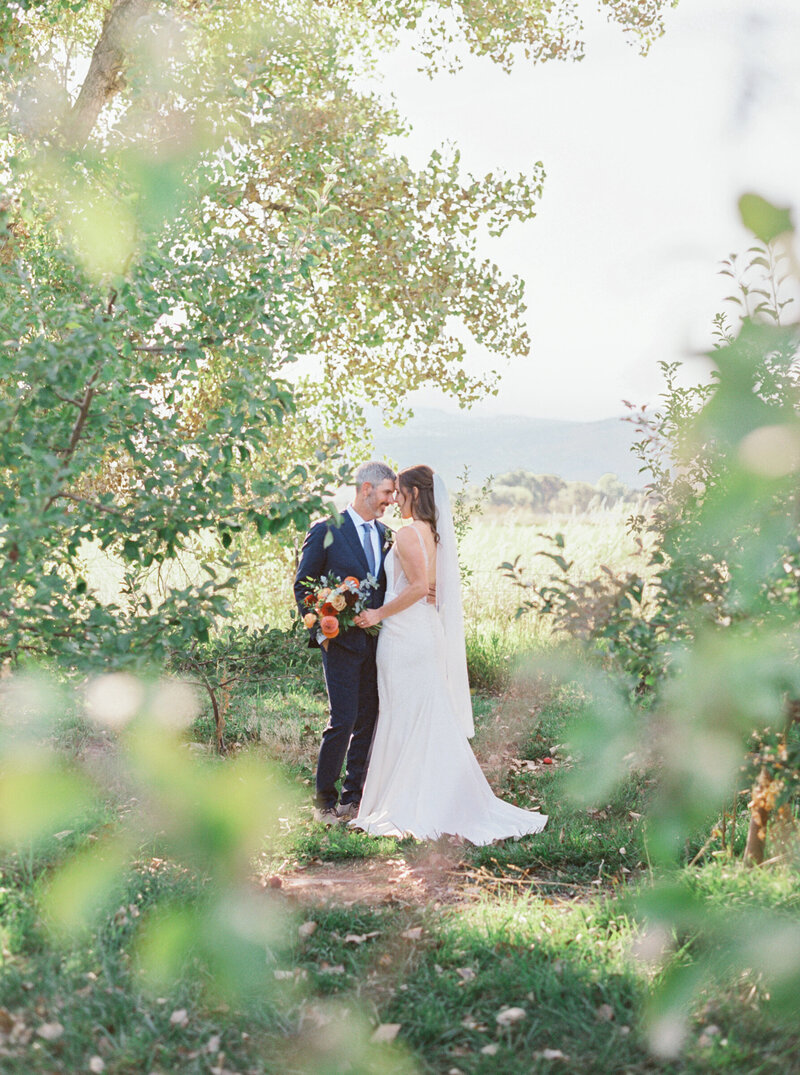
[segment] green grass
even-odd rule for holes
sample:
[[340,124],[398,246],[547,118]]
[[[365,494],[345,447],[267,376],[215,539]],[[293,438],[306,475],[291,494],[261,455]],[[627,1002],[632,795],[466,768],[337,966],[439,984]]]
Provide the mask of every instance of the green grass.
[[[329,1019],[342,1024],[355,1039],[356,1072],[409,1070],[409,1053],[418,1072],[508,1073],[525,1072],[791,1072],[799,1034],[772,1021],[760,997],[745,1002],[742,982],[706,997],[691,1026],[688,1052],[677,1060],[658,1060],[649,1054],[642,1014],[648,990],[648,970],[629,956],[637,933],[631,921],[605,896],[567,900],[532,893],[488,892],[466,904],[440,910],[387,906],[318,908],[309,913],[317,928],[310,937],[295,936],[275,960],[276,987],[268,996],[235,1010],[204,998],[202,969],[190,966],[180,986],[157,997],[141,988],[126,953],[136,919],[117,915],[99,929],[88,944],[59,950],[42,946],[29,932],[6,957],[0,988],[0,1003],[20,1027],[32,1030],[57,1022],[66,1029],[55,1042],[38,1039],[5,1052],[2,1071],[12,1073],[85,1071],[92,1056],[103,1056],[108,1072],[207,1072],[222,1050],[226,1070],[261,1073],[325,1071],[345,1071],[344,1053],[324,1030]],[[146,909],[161,898],[192,898],[192,882],[166,870],[154,878],[140,872],[132,875],[125,905]],[[718,896],[733,890],[754,901],[752,874],[712,867],[699,874]],[[400,1024],[405,1051],[365,1044],[369,1021]],[[798,881],[784,876],[759,894],[763,900],[796,910],[800,896]],[[498,1025],[497,1015],[509,1007],[522,1008],[525,1016],[509,1028]],[[721,1032],[708,1046],[697,1044],[703,1029],[713,1023]],[[541,1053],[558,1049],[568,1060],[548,1061]]]
[[[649,1050],[646,1019],[648,997],[660,972],[632,955],[638,936],[630,899],[650,882],[642,822],[651,788],[647,773],[634,773],[610,798],[590,809],[569,799],[570,729],[583,704],[577,690],[551,691],[542,681],[513,679],[520,660],[550,644],[550,630],[529,618],[510,620],[517,594],[494,568],[517,554],[545,568],[537,525],[508,518],[483,520],[466,541],[474,581],[466,603],[469,664],[473,684],[477,753],[499,795],[549,814],[548,827],[539,835],[483,848],[448,849],[460,857],[460,901],[425,907],[403,902],[291,907],[282,947],[264,953],[274,969],[274,984],[262,994],[231,1004],[215,996],[205,968],[190,963],[176,985],[153,992],[144,987],[131,954],[139,924],[153,908],[198,900],[202,882],[179,869],[140,855],[114,908],[84,937],[57,944],[47,930],[40,897],[58,863],[111,825],[121,804],[112,796],[70,834],[54,836],[0,860],[0,1010],[0,1070],[17,1075],[85,1072],[98,1056],[108,1075],[233,1072],[243,1075],[441,1073],[512,1075],[549,1072],[644,1075],[794,1072],[800,1037],[792,1021],[779,1021],[757,981],[736,976],[707,985],[694,1009],[684,1052],[673,1059],[658,1058]],[[299,798],[288,794],[279,834],[270,838],[253,867],[255,895],[274,913],[257,879],[327,862],[340,869],[419,863],[419,845],[314,824],[310,791],[316,753],[326,714],[319,656],[287,638],[251,677],[238,679],[220,694],[231,752],[258,751],[276,759]],[[715,909],[758,908],[795,918],[800,910],[800,876],[790,868],[745,871],[715,838],[697,865],[678,874]],[[601,562],[620,569],[635,562],[620,522],[607,516],[558,522],[578,574],[591,573]],[[61,750],[88,759],[104,748],[98,731],[69,710],[57,728]],[[210,707],[206,698],[191,735],[205,745],[214,741]],[[400,1024],[394,1045],[369,1044],[375,1025]],[[519,1022],[503,1028],[496,1015],[510,1006],[525,1010]],[[687,843],[687,862],[706,843],[706,831]],[[56,1022],[64,1031],[50,1041],[36,1031]],[[691,937],[671,959],[693,959]],[[743,838],[745,802],[739,802],[738,845]],[[297,933],[302,920],[314,920],[314,932]],[[545,1050],[559,1050],[565,1058],[546,1059]],[[712,1024],[720,1033],[702,1036]]]
[[[496,781],[496,790],[522,804],[537,803],[551,818],[544,834],[487,848],[465,849],[460,867],[467,886],[460,903],[433,907],[386,904],[297,908],[294,923],[311,918],[317,925],[310,937],[288,930],[284,948],[270,954],[276,972],[274,988],[233,1008],[213,999],[203,967],[191,965],[177,985],[153,995],[139,978],[129,955],[139,920],[162,903],[197,899],[200,883],[183,872],[142,860],[130,874],[118,907],[87,938],[60,947],[46,934],[38,894],[57,862],[111,816],[100,812],[82,832],[40,845],[31,856],[7,856],[2,866],[0,904],[3,950],[0,1001],[13,1023],[16,1040],[1,1039],[3,1071],[15,1074],[88,1071],[91,1057],[100,1057],[111,1075],[139,1072],[208,1072],[212,1066],[243,1073],[324,1072],[404,1072],[514,1075],[518,1072],[634,1073],[791,1072],[799,1034],[774,1019],[761,992],[748,981],[723,982],[707,991],[696,1008],[685,1052],[674,1060],[657,1059],[648,1050],[645,1013],[652,971],[630,955],[638,932],[619,896],[647,879],[640,817],[649,790],[644,776],[634,777],[609,801],[591,812],[566,800],[568,731],[581,702],[577,693],[566,690],[539,700],[533,717],[517,698],[476,697],[477,747],[487,766],[499,730],[513,739]],[[295,863],[385,860],[413,863],[420,853],[413,841],[382,840],[313,824],[306,786],[325,712],[318,692],[289,678],[241,690],[230,698],[229,721],[241,748],[273,751],[308,798],[265,852],[256,872],[290,871]],[[688,871],[698,889],[716,906],[758,906],[796,915],[800,902],[800,878],[789,870],[748,872],[735,863],[720,861]],[[400,1024],[398,1043],[370,1045],[371,1027],[380,1023]],[[505,762],[552,755],[557,764],[524,773]],[[518,1024],[502,1028],[496,1016],[510,1006],[525,1010]],[[58,1022],[65,1030],[53,1041],[37,1036],[37,1029]],[[700,1044],[703,1028],[713,1023],[721,1032]],[[67,728],[69,743],[82,738],[73,721]],[[567,1059],[546,1059],[545,1050],[559,1050]]]

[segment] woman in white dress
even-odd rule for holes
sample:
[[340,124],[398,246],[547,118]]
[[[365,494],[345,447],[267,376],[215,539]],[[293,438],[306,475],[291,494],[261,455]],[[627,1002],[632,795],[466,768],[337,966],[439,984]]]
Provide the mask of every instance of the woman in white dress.
[[474,734],[467,671],[456,540],[446,488],[429,467],[422,465],[404,469],[398,476],[396,498],[402,517],[414,521],[399,530],[385,562],[387,589],[383,607],[362,612],[355,623],[362,628],[382,623],[377,649],[379,714],[361,805],[352,825],[371,834],[435,839],[444,834],[457,835],[479,845],[542,831],[548,817],[510,805],[494,795],[470,747],[468,737]]

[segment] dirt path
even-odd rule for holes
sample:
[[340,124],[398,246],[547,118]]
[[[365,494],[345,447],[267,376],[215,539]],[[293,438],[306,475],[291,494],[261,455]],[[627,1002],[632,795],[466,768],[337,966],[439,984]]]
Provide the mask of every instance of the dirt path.
[[466,861],[461,848],[454,846],[444,849],[422,848],[413,859],[399,858],[336,862],[313,861],[304,867],[297,867],[279,875],[261,875],[261,886],[276,889],[292,901],[307,906],[329,905],[347,907],[355,905],[441,908],[469,903],[481,895],[492,896],[501,891],[533,894],[548,904],[569,904],[594,897],[598,890],[590,885],[569,883],[538,875],[535,869],[519,870],[498,876],[483,868],[470,866]]
[[396,905],[437,907],[462,902],[474,897],[479,890],[474,878],[464,865],[461,849],[453,848],[445,851],[426,849],[412,859],[399,858],[336,862],[312,861],[309,865],[275,876],[262,878],[262,885],[279,889],[289,898],[301,903],[312,905],[335,904],[340,906],[392,904]]

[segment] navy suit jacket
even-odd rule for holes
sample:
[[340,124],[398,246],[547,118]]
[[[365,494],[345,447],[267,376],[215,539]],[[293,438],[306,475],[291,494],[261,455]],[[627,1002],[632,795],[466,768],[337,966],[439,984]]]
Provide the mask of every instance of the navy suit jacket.
[[[316,580],[323,575],[332,574],[344,579],[348,574],[364,580],[369,572],[366,556],[356,528],[349,514],[343,513],[339,527],[333,517],[316,523],[308,532],[302,548],[294,585],[294,594],[301,617],[308,610],[303,601],[309,590],[304,581],[309,578]],[[379,608],[383,602],[386,586],[384,562],[388,549],[386,540],[387,528],[376,519],[381,548],[381,558],[377,573],[378,587],[373,593],[368,607]],[[339,645],[347,649],[360,651],[366,648],[369,638],[363,630],[353,627],[331,640],[331,645]],[[316,647],[316,626],[309,633],[309,646]],[[325,548],[325,538],[329,532],[332,536],[332,542]]]

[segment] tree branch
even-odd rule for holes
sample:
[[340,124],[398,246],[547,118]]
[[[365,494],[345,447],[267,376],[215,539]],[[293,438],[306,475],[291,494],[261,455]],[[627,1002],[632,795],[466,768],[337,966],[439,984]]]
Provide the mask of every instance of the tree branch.
[[90,499],[65,492],[59,492],[52,497],[50,503],[58,499],[63,499],[74,503],[86,505],[96,511],[114,515],[125,520],[125,511]]
[[143,352],[159,354],[185,353],[188,349],[185,345],[177,345],[170,347],[143,345],[132,345],[132,350],[139,352]]
[[79,408],[81,407],[81,401],[77,400],[77,399],[65,396],[56,390],[51,388],[51,390],[56,397],[61,401],[69,404]]
[[[72,430],[69,444],[66,450],[64,459],[60,469],[60,484],[66,477],[69,462],[78,444],[89,413],[90,407],[96,393],[94,385],[100,374],[102,367],[102,362],[92,375],[87,384],[83,399],[79,406],[79,412]],[[60,494],[60,490],[50,496],[45,505],[46,512]]]
[[93,374],[88,382],[84,396],[79,407],[79,413],[72,431],[67,451],[66,463],[74,452],[80,439],[95,392],[94,384],[99,376],[102,367],[98,367]]
[[104,21],[100,37],[94,49],[89,69],[73,108],[66,119],[62,131],[64,139],[68,145],[78,148],[85,144],[104,106],[124,85],[123,72],[136,22],[145,15],[152,6],[152,0],[113,0]]

